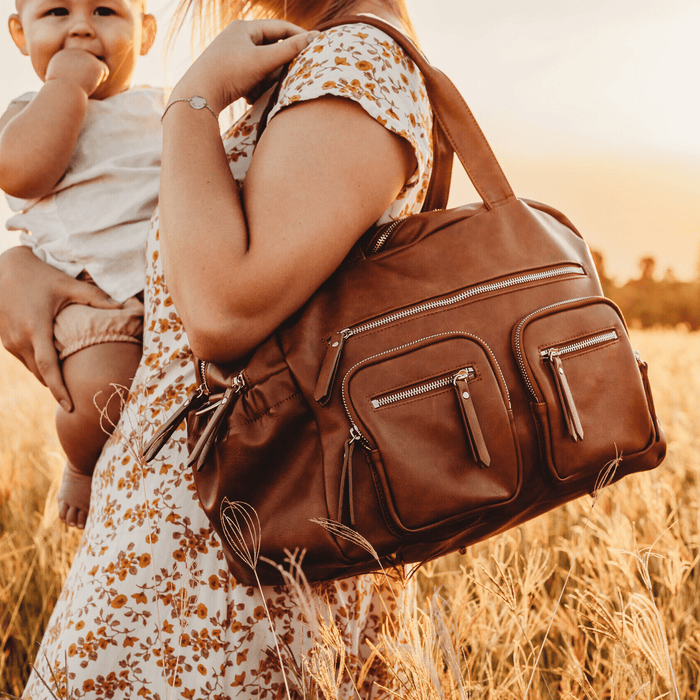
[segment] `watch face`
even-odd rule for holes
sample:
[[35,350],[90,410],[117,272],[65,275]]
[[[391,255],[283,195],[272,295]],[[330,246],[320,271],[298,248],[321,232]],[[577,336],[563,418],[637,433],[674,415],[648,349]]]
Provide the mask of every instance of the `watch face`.
[[198,109],[203,109],[206,105],[206,101],[204,97],[198,96],[193,96],[189,101],[191,106],[195,109],[200,110]]

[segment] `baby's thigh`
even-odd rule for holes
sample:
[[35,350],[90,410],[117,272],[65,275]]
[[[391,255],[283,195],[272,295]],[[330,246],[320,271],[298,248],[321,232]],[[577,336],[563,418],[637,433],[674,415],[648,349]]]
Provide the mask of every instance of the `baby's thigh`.
[[130,387],[141,357],[141,346],[135,343],[119,342],[106,342],[84,348],[67,357],[62,364],[64,381],[73,401],[76,413],[86,417],[93,413],[98,414],[106,408],[110,423],[117,423],[123,402]]
[[54,328],[55,344],[61,360],[64,380],[76,408],[80,413],[100,410],[109,405],[109,415],[118,418],[121,401],[117,397],[119,387],[123,387],[122,396],[130,386],[141,358],[143,323],[143,304],[137,298],[127,299],[122,309],[100,309],[78,304],[71,305],[62,310],[56,318]]

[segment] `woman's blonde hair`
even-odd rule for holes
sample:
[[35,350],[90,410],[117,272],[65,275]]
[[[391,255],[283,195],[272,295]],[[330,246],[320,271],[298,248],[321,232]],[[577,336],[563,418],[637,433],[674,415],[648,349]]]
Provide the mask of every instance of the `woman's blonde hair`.
[[[192,24],[192,45],[203,49],[227,24],[236,19],[251,18],[273,18],[295,20],[304,17],[314,25],[351,13],[351,8],[358,0],[180,0],[168,32],[168,44],[172,45],[174,39],[189,18]],[[377,0],[399,18],[406,33],[416,42],[416,36],[404,0]]]

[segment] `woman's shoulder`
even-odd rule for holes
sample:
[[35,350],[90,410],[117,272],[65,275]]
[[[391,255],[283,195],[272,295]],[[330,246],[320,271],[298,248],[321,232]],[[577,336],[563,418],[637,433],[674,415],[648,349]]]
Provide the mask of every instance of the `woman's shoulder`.
[[383,126],[409,142],[416,157],[416,170],[397,197],[386,218],[396,218],[420,209],[432,171],[432,134],[433,116],[422,75],[414,63],[394,40],[378,28],[363,22],[335,26],[323,32],[310,43],[292,63],[282,83],[275,104],[268,114],[268,122],[280,111],[299,102],[330,96],[349,99],[360,105],[365,112]]

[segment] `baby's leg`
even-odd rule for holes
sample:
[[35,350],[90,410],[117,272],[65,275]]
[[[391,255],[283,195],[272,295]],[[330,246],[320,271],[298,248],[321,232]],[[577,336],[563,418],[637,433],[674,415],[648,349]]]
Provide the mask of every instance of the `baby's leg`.
[[123,397],[130,386],[140,360],[142,348],[140,344],[124,342],[109,342],[90,346],[68,356],[62,363],[63,377],[74,404],[74,410],[69,414],[59,406],[56,412],[56,424],[59,439],[68,459],[59,495],[59,516],[66,524],[80,528],[84,527],[89,505],[92,473],[103,446],[119,418],[123,401],[112,386],[126,387],[120,391]]

